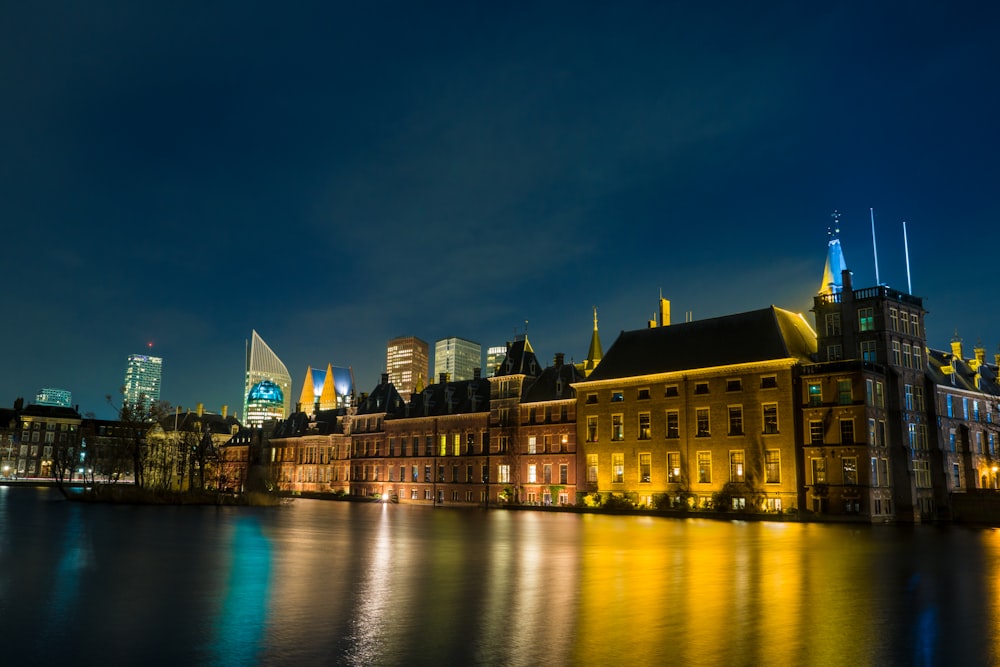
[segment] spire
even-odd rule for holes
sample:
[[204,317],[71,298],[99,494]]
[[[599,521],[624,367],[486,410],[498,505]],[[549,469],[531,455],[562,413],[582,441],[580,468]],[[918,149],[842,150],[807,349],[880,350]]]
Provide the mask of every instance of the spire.
[[328,363],[320,397],[319,398],[320,405],[323,410],[335,409],[337,406],[337,397],[334,382],[334,374],[332,364]]
[[834,226],[828,229],[828,247],[822,282],[819,292],[820,295],[839,294],[843,288],[842,272],[847,268],[839,238],[839,212],[835,211],[832,215],[834,219]]
[[314,384],[314,380],[311,367],[307,367],[307,369],[303,383],[303,387],[300,395],[299,402],[303,411],[312,411],[315,401]]
[[596,305],[593,309],[594,315],[594,327],[587,357],[583,364],[582,372],[586,376],[597,367],[603,356],[603,352],[598,329],[598,319]]

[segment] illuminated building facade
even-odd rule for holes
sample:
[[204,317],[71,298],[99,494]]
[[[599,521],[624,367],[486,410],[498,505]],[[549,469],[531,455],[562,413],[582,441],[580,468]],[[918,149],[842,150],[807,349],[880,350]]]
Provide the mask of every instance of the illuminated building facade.
[[266,422],[284,419],[285,415],[285,397],[277,383],[269,380],[262,380],[253,386],[247,396],[245,424],[249,426],[260,427]]
[[926,346],[923,299],[882,285],[854,290],[850,271],[844,268],[838,281],[831,274],[831,268],[845,265],[838,239],[830,240],[823,284],[814,301],[818,363],[804,367],[802,381],[804,482],[807,492],[805,508],[820,514],[853,514],[872,521],[917,520],[934,517],[937,510],[933,491],[927,383]]
[[178,490],[228,488],[220,462],[219,451],[240,429],[240,424],[236,417],[228,414],[228,406],[223,406],[220,414],[206,411],[203,404],[198,403],[195,410],[182,411],[178,406],[175,413],[160,418],[147,433],[146,441],[149,452],[148,459],[156,464],[147,466],[144,472],[144,485],[149,488]]
[[473,379],[482,364],[481,347],[478,343],[455,337],[438,340],[435,344],[434,373],[436,378],[440,379],[446,373],[449,380],[456,381]]
[[243,422],[247,423],[249,411],[249,396],[252,388],[265,379],[273,383],[281,390],[283,400],[282,413],[279,418],[283,418],[291,413],[291,378],[286,367],[254,329],[251,340],[247,342],[243,418]]
[[782,511],[800,507],[797,437],[801,421],[797,397],[799,364],[810,362],[815,350],[815,336],[801,317],[773,306],[765,309],[688,323],[623,332],[587,379],[574,385],[577,395],[577,441],[583,444],[584,488],[591,494],[622,496],[638,506],[668,508],[682,505],[756,511]]
[[42,388],[36,393],[35,405],[45,405],[61,407],[72,407],[72,395],[69,390],[54,388]]
[[353,374],[351,368],[335,367],[329,363],[325,370],[311,367],[307,369],[296,411],[314,414],[320,411],[326,411],[349,407],[352,403],[354,391]]
[[386,359],[386,370],[389,380],[397,389],[404,401],[408,401],[413,393],[422,389],[424,385],[430,382],[430,368],[429,347],[428,343],[414,336],[392,338],[387,344]]
[[948,351],[928,349],[928,378],[930,419],[932,438],[932,483],[937,491],[936,502],[948,510],[938,513],[944,519],[956,509],[962,514],[960,506],[973,495],[997,491],[1000,455],[1000,385],[997,381],[997,372],[1000,367],[1000,354],[994,356],[994,365],[987,364],[985,348],[978,344],[973,350],[973,358],[966,359],[963,355],[962,340],[955,336]]
[[[6,476],[21,478],[49,478],[54,476],[53,467],[56,448],[60,448],[72,461],[85,464],[85,457],[77,442],[81,418],[80,414],[72,408],[59,406],[39,405],[29,405],[17,414],[20,430],[15,432],[6,444],[9,448],[6,466],[10,466]],[[77,466],[70,465],[71,470]]]
[[144,411],[148,412],[151,406],[156,404],[160,400],[162,367],[162,358],[138,354],[133,354],[128,357],[124,383],[123,405],[132,407],[141,406]]
[[269,470],[269,476],[281,490],[296,493],[321,493],[344,494],[349,493],[350,465],[350,423],[352,419],[351,410],[325,410],[314,414],[297,412],[278,424],[270,435],[265,452],[266,465]]
[[576,418],[576,393],[573,387],[574,383],[584,380],[583,374],[572,364],[565,364],[563,353],[555,354],[553,365],[545,369],[527,388],[518,407],[519,415],[519,432],[517,438],[517,497],[522,502],[531,505],[572,505],[577,502],[579,461],[578,456]]

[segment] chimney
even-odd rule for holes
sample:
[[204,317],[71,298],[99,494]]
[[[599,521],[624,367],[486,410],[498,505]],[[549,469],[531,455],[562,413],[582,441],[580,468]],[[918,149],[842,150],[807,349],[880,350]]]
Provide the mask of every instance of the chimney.
[[952,339],[950,343],[953,356],[960,360],[963,360],[962,340],[957,334],[957,330],[955,335]]
[[445,372],[441,372],[439,375],[439,383],[444,384],[448,382],[449,382],[450,377],[449,373]]
[[670,326],[670,301],[661,297],[660,296],[659,305],[659,312],[660,326]]
[[223,419],[226,419],[228,415],[228,405],[223,404],[221,408],[221,415]]
[[557,352],[554,357],[554,366],[558,368],[559,367],[563,366],[564,362],[564,353],[560,352]]
[[482,369],[478,367],[476,367],[473,371],[473,380],[477,380],[481,379],[481,375]]
[[845,268],[842,272],[842,292],[846,293],[850,293],[853,291],[851,277],[851,272]]
[[388,384],[389,380],[389,375],[386,371],[386,373],[382,373],[381,376],[380,384]]
[[654,318],[647,320],[647,328],[651,329],[657,327],[657,322],[654,314]]
[[980,342],[974,349],[974,352],[977,368],[985,364],[985,349]]
[[204,408],[203,403],[198,403],[197,406],[197,414],[200,419],[202,417],[204,412]]

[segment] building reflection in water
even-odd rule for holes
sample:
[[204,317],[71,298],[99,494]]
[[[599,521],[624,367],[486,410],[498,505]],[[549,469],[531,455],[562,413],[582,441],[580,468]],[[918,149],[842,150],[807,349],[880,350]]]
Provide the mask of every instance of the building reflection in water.
[[256,517],[244,515],[234,519],[227,551],[229,558],[228,571],[225,575],[225,586],[221,593],[221,604],[215,618],[213,643],[211,649],[213,665],[248,665],[257,663],[268,619],[268,607],[271,582],[272,552],[270,541],[263,533]]

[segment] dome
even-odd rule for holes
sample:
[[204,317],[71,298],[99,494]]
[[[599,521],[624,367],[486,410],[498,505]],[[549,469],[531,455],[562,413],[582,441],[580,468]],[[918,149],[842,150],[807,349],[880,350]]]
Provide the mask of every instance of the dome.
[[248,401],[272,402],[278,404],[283,404],[284,400],[283,393],[280,387],[275,383],[269,380],[263,380],[252,387],[248,395]]

